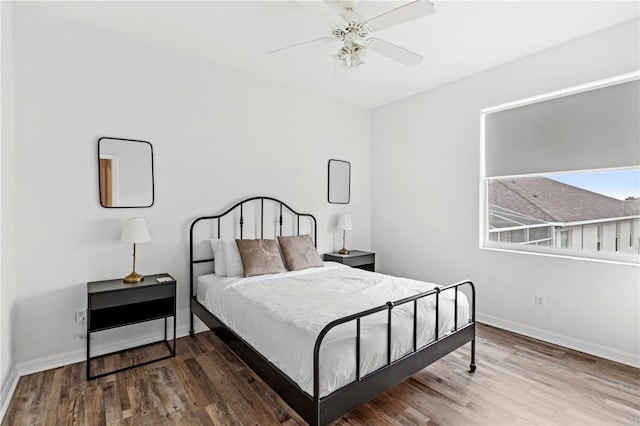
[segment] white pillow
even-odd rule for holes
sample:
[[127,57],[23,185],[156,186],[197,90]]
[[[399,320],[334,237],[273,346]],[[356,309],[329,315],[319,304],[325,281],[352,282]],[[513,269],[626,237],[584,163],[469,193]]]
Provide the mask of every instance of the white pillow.
[[244,274],[243,266],[241,257],[235,240],[224,240],[222,244],[224,248],[224,257],[226,272],[226,276],[243,276]]
[[210,239],[213,251],[214,265],[214,272],[216,275],[227,276],[225,261],[224,251],[223,240],[219,239]]

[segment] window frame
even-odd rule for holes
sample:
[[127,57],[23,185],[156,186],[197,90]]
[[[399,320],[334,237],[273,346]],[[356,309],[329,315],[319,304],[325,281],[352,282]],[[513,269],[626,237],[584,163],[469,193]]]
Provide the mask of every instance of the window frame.
[[[488,114],[509,109],[596,89],[640,79],[640,71],[630,73],[576,86],[483,109],[480,112],[480,165],[479,188],[479,249],[503,252],[509,252],[595,262],[640,266],[640,246],[637,254],[628,254],[617,251],[609,252],[564,248],[552,246],[524,245],[489,240],[489,179],[548,175],[553,173],[524,174],[520,175],[486,177],[485,118]],[[636,169],[637,167],[623,167],[614,169],[608,168],[598,169],[598,171]],[[630,240],[633,240],[634,225],[632,223]],[[588,172],[597,170],[581,170],[576,172]],[[622,243],[618,235],[618,246]]]

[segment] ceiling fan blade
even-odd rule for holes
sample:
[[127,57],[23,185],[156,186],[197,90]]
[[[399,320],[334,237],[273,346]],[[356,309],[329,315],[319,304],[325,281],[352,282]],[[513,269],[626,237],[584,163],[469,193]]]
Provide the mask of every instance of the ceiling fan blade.
[[328,4],[321,0],[299,0],[298,2],[301,6],[314,14],[318,15],[322,17],[331,24],[343,23],[344,19],[340,16],[341,15],[328,5]]
[[414,67],[420,64],[423,58],[422,56],[418,54],[386,41],[375,37],[368,40],[370,48],[376,52],[391,59],[410,67]]
[[302,46],[309,44],[324,41],[322,42],[328,43],[334,41],[334,39],[330,37],[323,37],[321,38],[315,39],[302,42],[292,45],[273,50],[268,52],[268,55],[274,57],[287,50]]
[[371,31],[375,31],[383,29],[402,23],[426,16],[434,13],[435,9],[433,4],[427,0],[417,0],[389,11],[375,17],[371,18],[365,22]]

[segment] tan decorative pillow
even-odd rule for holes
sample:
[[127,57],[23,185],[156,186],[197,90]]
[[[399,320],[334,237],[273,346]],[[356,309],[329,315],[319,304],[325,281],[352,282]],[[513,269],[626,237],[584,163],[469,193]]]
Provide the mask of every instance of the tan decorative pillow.
[[278,247],[278,243],[274,240],[258,239],[254,240],[238,239],[236,241],[242,262],[245,277],[257,275],[271,274],[275,273],[286,272]]
[[289,270],[298,270],[316,267],[323,266],[324,264],[313,243],[311,237],[307,234],[303,235],[295,236],[279,236],[278,241],[283,252],[286,264]]

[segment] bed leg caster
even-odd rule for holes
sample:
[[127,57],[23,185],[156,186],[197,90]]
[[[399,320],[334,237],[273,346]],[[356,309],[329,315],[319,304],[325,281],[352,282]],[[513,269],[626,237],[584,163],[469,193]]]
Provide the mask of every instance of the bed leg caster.
[[469,373],[474,373],[476,370],[476,352],[475,337],[471,342],[470,366]]

